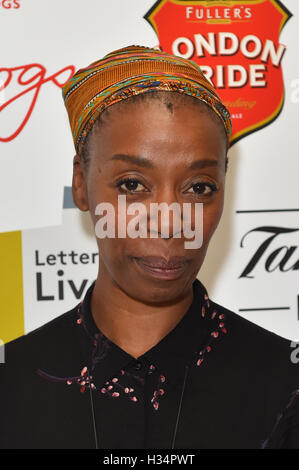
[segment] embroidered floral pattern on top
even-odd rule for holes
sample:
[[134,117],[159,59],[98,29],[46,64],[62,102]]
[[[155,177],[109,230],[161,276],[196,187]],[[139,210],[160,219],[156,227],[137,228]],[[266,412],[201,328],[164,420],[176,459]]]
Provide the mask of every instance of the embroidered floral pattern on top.
[[[127,398],[133,402],[139,402],[135,392],[134,381],[144,386],[144,378],[130,372],[123,368],[111,378],[107,378],[103,384],[97,388],[93,381],[93,374],[97,365],[105,358],[113,344],[104,334],[99,331],[90,331],[83,310],[83,300],[77,308],[76,326],[83,327],[92,342],[91,365],[90,372],[86,366],[82,369],[80,375],[72,377],[57,377],[49,374],[39,369],[37,371],[38,375],[45,379],[55,382],[65,383],[69,385],[75,384],[79,385],[81,394],[90,388],[104,396],[115,398],[122,396]],[[202,364],[205,358],[205,354],[211,352],[214,341],[227,332],[224,321],[226,319],[224,314],[218,314],[217,310],[213,309],[209,297],[203,285],[204,290],[203,301],[200,314],[208,323],[209,337],[204,348],[200,347],[194,352],[195,360],[194,365],[199,366]],[[166,394],[167,385],[166,374],[162,371],[154,364],[150,364],[148,368],[148,374],[157,373],[157,383],[151,399],[151,403],[155,411],[159,410],[160,399]]]
[[165,392],[164,388],[159,388],[165,385],[164,384],[166,380],[165,376],[162,374],[160,375],[159,376],[157,390],[155,390],[153,396],[151,400],[151,402],[155,410],[158,410],[159,406],[159,398],[165,394]]
[[41,377],[51,381],[54,382],[66,383],[68,385],[76,384],[80,386],[80,392],[83,393],[87,387],[88,388],[95,390],[96,388],[95,384],[92,381],[92,376],[89,375],[87,367],[85,366],[82,370],[80,376],[70,377],[59,377],[53,376],[39,369],[37,370],[37,374]]
[[[215,309],[210,312],[210,320],[217,320],[217,316],[220,321],[217,328],[211,332],[211,337],[208,343],[204,349],[200,351],[195,353],[196,355],[200,354],[196,361],[196,365],[199,366],[203,363],[204,359],[205,352],[211,352],[213,339],[217,339],[221,333],[226,334],[227,332],[224,321],[226,316],[223,314],[218,315],[218,313]],[[210,301],[206,292],[204,296],[205,305],[202,306],[202,310],[201,314],[204,319],[211,309]]]

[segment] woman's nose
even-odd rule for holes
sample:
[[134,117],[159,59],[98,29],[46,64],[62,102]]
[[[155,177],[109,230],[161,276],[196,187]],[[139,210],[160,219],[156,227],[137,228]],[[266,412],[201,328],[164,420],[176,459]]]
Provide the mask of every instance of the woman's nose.
[[149,203],[148,214],[148,227],[149,233],[153,236],[157,236],[164,238],[171,238],[182,232],[182,210],[180,202],[175,189],[164,186]]

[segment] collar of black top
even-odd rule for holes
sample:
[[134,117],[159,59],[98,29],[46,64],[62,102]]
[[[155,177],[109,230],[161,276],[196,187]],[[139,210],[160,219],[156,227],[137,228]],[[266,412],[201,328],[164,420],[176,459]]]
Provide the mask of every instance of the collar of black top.
[[174,384],[181,383],[186,364],[196,365],[196,360],[199,356],[200,352],[208,342],[212,332],[216,329],[218,319],[211,318],[211,314],[203,316],[202,311],[204,303],[204,296],[208,295],[202,283],[196,278],[193,283],[193,301],[180,321],[162,340],[145,353],[136,359],[122,349],[103,334],[96,325],[91,311],[91,297],[95,282],[90,286],[80,307],[79,312],[81,316],[82,325],[90,340],[89,357],[89,369],[98,386],[103,386],[108,379],[118,375],[121,370],[139,361],[146,369],[153,365],[161,374],[166,374],[168,384]]

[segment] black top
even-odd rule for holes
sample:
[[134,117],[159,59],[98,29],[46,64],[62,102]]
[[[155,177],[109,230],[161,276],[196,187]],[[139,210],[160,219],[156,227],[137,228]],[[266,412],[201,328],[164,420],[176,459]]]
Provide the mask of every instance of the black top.
[[299,387],[299,369],[291,360],[290,342],[246,320],[212,301],[198,279],[193,282],[193,302],[177,326],[156,345],[136,360],[112,342],[99,331],[93,319],[90,308],[90,300],[94,283],[90,286],[81,304],[38,329],[6,345],[5,350],[6,363],[0,366],[0,448],[38,448],[169,449],[222,449],[299,448],[299,406],[296,391]]

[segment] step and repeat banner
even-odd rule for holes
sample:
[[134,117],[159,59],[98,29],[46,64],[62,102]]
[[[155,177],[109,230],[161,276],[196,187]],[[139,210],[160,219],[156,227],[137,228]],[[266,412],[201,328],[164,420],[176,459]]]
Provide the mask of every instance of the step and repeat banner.
[[229,1],[143,0],[0,0],[0,162],[0,290],[1,294],[0,339],[5,343],[46,323],[79,303],[98,271],[98,256],[94,233],[89,214],[80,212],[73,204],[71,192],[72,162],[74,151],[68,120],[60,89],[77,69],[87,65],[113,50],[130,45],[160,46],[164,50],[196,61],[213,84],[232,113],[233,131],[226,185],[225,209],[220,223],[212,240],[203,266],[198,275],[214,300],[253,322],[292,341],[291,348],[299,339],[299,178],[298,132],[299,102],[299,0],[235,0]]

